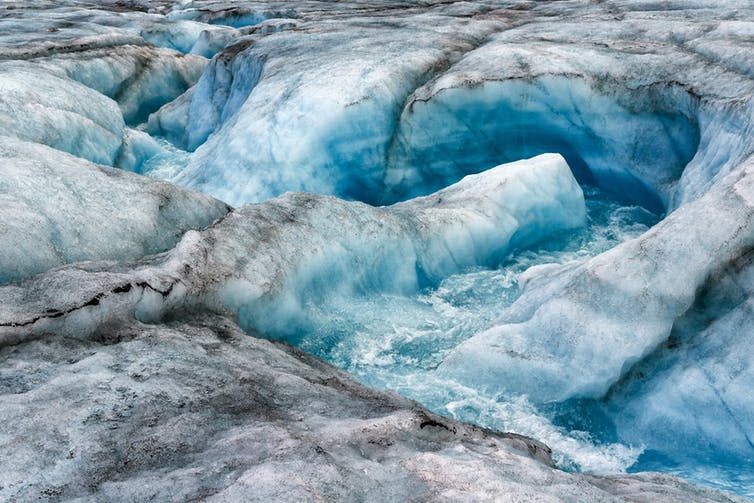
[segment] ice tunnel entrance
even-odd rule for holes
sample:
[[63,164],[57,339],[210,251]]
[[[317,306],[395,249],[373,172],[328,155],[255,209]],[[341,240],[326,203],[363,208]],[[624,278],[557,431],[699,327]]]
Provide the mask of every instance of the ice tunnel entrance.
[[534,80],[517,79],[464,84],[435,91],[431,86],[426,90],[427,96],[417,93],[404,110],[388,152],[388,166],[384,180],[387,200],[401,199],[434,190],[469,173],[481,171],[487,167],[548,152],[557,152],[564,156],[580,183],[597,186],[621,201],[639,204],[659,214],[666,208],[675,183],[696,152],[700,141],[699,125],[696,118],[697,100],[685,90],[675,86],[650,86],[631,89],[605,82],[588,83],[582,77],[546,76]]
[[250,202],[259,202],[289,191],[306,191],[330,194],[381,206],[432,193],[463,178],[501,164],[548,153],[563,154],[580,183],[598,187],[621,201],[639,205],[662,214],[671,204],[678,180],[699,147],[698,99],[681,86],[669,84],[630,84],[571,75],[556,75],[502,80],[480,79],[444,75],[416,89],[411,84],[395,84],[395,76],[385,75],[358,90],[359,99],[348,101],[347,95],[322,96],[296,88],[283,93],[278,86],[286,85],[266,76],[268,63],[247,52],[242,64],[237,57],[231,67],[216,57],[194,90],[149,117],[149,132],[167,137],[174,145],[194,151],[175,181],[208,193],[235,206]]

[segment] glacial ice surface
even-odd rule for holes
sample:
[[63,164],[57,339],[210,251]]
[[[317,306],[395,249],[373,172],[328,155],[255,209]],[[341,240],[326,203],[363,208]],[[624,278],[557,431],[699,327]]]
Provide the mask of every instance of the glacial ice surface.
[[229,211],[228,205],[210,197],[160,181],[142,178],[120,170],[99,166],[43,145],[0,136],[0,162],[4,169],[0,182],[0,231],[3,237],[0,241],[0,284],[18,280],[60,265],[89,260],[122,260],[133,259],[172,248],[187,230],[206,227]]
[[[521,2],[517,1],[288,3],[158,0],[53,2],[0,2],[0,88],[2,240],[0,286],[0,346],[19,369],[7,373],[10,423],[27,416],[44,345],[58,337],[85,342],[71,350],[72,369],[103,376],[99,361],[126,357],[136,366],[163,368],[141,348],[152,339],[178,345],[159,354],[213,353],[238,323],[252,334],[284,339],[350,370],[371,385],[394,389],[457,419],[525,433],[549,442],[561,467],[595,473],[658,469],[751,496],[754,426],[751,283],[754,240],[754,86],[750,54],[754,22],[747,2]],[[484,472],[483,495],[493,494],[508,474],[456,455],[443,436],[440,455],[425,453],[407,462],[419,475],[400,487],[410,492],[425,482],[449,500]],[[527,484],[550,488],[564,480],[582,488],[536,496],[608,500],[617,493],[645,500],[658,485],[668,500],[690,498],[687,487],[670,478],[543,475],[539,464]],[[120,483],[99,484],[81,473],[99,468],[96,461],[53,461],[81,476],[79,485],[44,487],[45,460],[21,448],[14,459],[29,461],[39,479],[14,494],[86,494],[92,484],[103,494],[117,494]],[[201,348],[180,341],[200,328],[168,324],[205,310],[236,316],[234,321],[204,318],[216,335],[203,334]],[[241,476],[226,494],[240,499],[257,474],[294,473],[300,459]],[[397,437],[423,443],[413,418],[373,441],[387,447]],[[235,205],[258,202],[235,210],[208,196],[92,163],[118,167],[199,189]],[[113,412],[93,411],[89,424],[141,425],[114,405]],[[300,371],[275,377],[319,403]],[[39,441],[58,447],[57,418],[47,417]],[[107,367],[112,379],[143,379],[116,363]],[[337,444],[329,419],[306,424]],[[51,369],[53,397],[69,368],[63,363]],[[232,415],[235,397],[219,394],[213,404]],[[157,443],[154,452],[185,453],[184,445]],[[461,460],[465,470],[448,480],[448,459]],[[587,227],[583,197],[563,159],[586,189]],[[95,344],[110,347],[99,357],[84,356]],[[278,353],[264,363],[263,373],[285,359]],[[297,480],[304,492],[316,486],[306,474]],[[478,174],[494,165],[552,153]],[[204,420],[185,420],[192,431],[203,431]],[[326,467],[338,482],[344,462]],[[6,476],[24,481],[26,465]],[[149,474],[144,495],[160,483]],[[699,499],[720,495],[696,489]],[[525,483],[519,494],[535,497]],[[354,452],[342,459],[359,464]]]
[[[427,193],[493,164],[555,150],[565,156],[580,181],[597,186],[621,201],[672,215],[656,229],[640,228],[625,245],[612,250],[596,247],[571,261],[542,255],[541,265],[517,272],[515,293],[474,284],[500,301],[487,321],[480,315],[467,331],[448,322],[441,331],[466,334],[437,341],[431,376],[457,383],[465,392],[524,404],[551,429],[539,435],[562,448],[565,464],[592,470],[596,466],[623,468],[643,459],[665,459],[665,466],[700,480],[741,491],[747,488],[745,468],[751,459],[751,402],[741,395],[728,397],[715,389],[748,379],[748,363],[739,363],[742,375],[721,377],[717,384],[685,376],[683,389],[695,397],[703,385],[711,388],[708,399],[682,400],[654,399],[665,412],[621,420],[621,410],[639,411],[645,402],[616,393],[635,374],[629,371],[674,339],[676,317],[682,316],[718,270],[743,253],[749,239],[748,204],[737,204],[730,190],[751,152],[751,81],[731,46],[745,43],[749,19],[730,24],[717,18],[741,16],[732,3],[718,12],[703,10],[692,15],[616,3],[614,16],[601,10],[541,6],[542,17],[518,26],[503,16],[480,16],[475,32],[452,16],[439,22],[436,11],[401,20],[401,29],[415,29],[412,44],[395,53],[393,32],[376,21],[361,27],[373,44],[366,47],[337,30],[304,34],[300,31],[231,46],[214,60],[202,84],[151,117],[149,129],[194,152],[174,180],[236,203],[261,200],[287,190],[313,190],[372,202],[387,203]],[[257,329],[283,337],[342,365],[350,365],[348,357],[331,355],[345,340],[394,341],[378,328],[380,317],[413,319],[417,302],[393,297],[363,300],[346,296],[302,309],[300,304],[277,326],[258,316]],[[391,368],[391,361],[430,358],[418,342],[401,344],[375,358]],[[395,376],[382,385],[421,395],[417,376],[409,375],[405,386]],[[729,480],[698,468],[703,457],[725,464]],[[709,410],[710,424],[691,424],[688,410]],[[418,339],[421,328],[398,326],[396,338]],[[465,419],[499,424],[473,406]],[[562,430],[577,415],[595,416],[594,421]],[[443,409],[450,400],[424,394],[421,399]],[[656,434],[670,417],[676,417],[668,439]],[[361,377],[380,385],[369,365]],[[652,43],[631,42],[638,30]],[[451,37],[434,26],[449,26],[458,31]],[[702,353],[687,351],[692,362],[700,361]],[[678,453],[675,442],[684,438],[685,453]],[[371,312],[372,322],[352,323]],[[312,49],[323,55],[321,59],[306,58]],[[329,298],[323,288],[312,299]],[[594,459],[587,446],[599,445]]]

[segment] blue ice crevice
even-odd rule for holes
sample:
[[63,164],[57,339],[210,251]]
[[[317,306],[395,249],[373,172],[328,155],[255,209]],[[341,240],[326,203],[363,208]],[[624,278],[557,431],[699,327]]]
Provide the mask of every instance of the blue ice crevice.
[[624,201],[636,203],[659,213],[672,206],[680,177],[700,146],[699,100],[683,86],[658,82],[633,89],[615,79],[600,80],[580,74],[545,74],[527,78],[471,78],[454,73],[452,62],[462,55],[406,53],[402,61],[371,67],[303,63],[299,69],[275,53],[282,44],[290,54],[297,35],[280,35],[260,41],[240,41],[218,54],[194,88],[150,117],[149,132],[166,137],[177,146],[195,152],[177,182],[208,193],[236,205],[264,200],[292,189],[331,194],[375,204],[390,204],[434,191],[492,166],[549,152],[563,154],[581,183],[596,185]]

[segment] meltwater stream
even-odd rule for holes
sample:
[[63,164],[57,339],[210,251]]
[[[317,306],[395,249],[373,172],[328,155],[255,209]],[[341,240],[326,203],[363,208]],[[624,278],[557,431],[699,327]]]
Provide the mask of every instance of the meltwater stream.
[[627,470],[643,452],[641,446],[628,446],[612,441],[600,432],[571,430],[553,423],[554,412],[538,410],[526,397],[502,394],[489,395],[437,375],[436,368],[453,348],[491,324],[520,294],[518,279],[523,272],[535,265],[582,260],[600,253],[623,241],[640,235],[659,220],[659,216],[637,206],[625,206],[615,202],[598,189],[585,188],[588,213],[588,227],[568,235],[562,235],[536,248],[516,253],[497,268],[468,270],[445,279],[437,286],[412,297],[378,294],[345,297],[334,294],[325,298],[310,298],[297,319],[264,335],[287,341],[348,371],[370,386],[392,390],[418,401],[439,413],[497,430],[518,432],[542,440],[553,448],[554,459],[561,468],[594,472],[613,472]]
[[[624,471],[657,471],[674,473],[691,481],[747,495],[752,484],[752,474],[740,468],[741,462],[721,454],[713,459],[703,459],[695,453],[672,460],[667,451],[656,451],[651,443],[641,445],[642,434],[632,443],[620,437],[617,421],[624,412],[615,400],[574,400],[542,404],[541,400],[509,392],[486,392],[472,381],[461,384],[438,369],[446,357],[465,341],[492,326],[521,295],[519,280],[533,266],[583,261],[600,254],[627,240],[640,236],[662,218],[642,207],[619,202],[611,195],[598,188],[586,186],[584,192],[587,210],[587,225],[578,231],[558,235],[536,246],[515,252],[495,268],[464,270],[414,294],[390,294],[369,289],[339,289],[321,285],[299,299],[303,304],[281,316],[272,316],[273,322],[248,327],[267,337],[284,340],[349,372],[369,386],[392,390],[417,401],[443,415],[496,430],[517,432],[544,441],[552,448],[554,460],[562,469],[595,473],[612,473]],[[144,174],[180,183],[190,154],[157,137],[162,152],[147,161],[138,170]],[[496,377],[488,376],[484,384],[489,385]]]

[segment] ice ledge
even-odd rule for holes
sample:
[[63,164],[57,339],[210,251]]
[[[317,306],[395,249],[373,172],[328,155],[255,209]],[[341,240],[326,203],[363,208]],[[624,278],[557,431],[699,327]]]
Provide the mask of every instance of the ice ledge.
[[[518,247],[524,247],[553,234],[583,226],[585,217],[583,193],[560,155],[544,155],[533,159],[505,165],[466,179],[429,197],[381,208],[314,194],[290,193],[268,202],[236,209],[201,233],[190,230],[172,251],[131,264],[86,263],[60,268],[17,284],[0,287],[0,342],[12,342],[52,331],[91,333],[107,319],[158,319],[166,313],[196,303],[237,313],[244,328],[259,328],[267,323],[285,320],[308,295],[322,295],[331,290],[411,292],[470,266],[490,265]],[[103,248],[101,258],[117,258]]]

